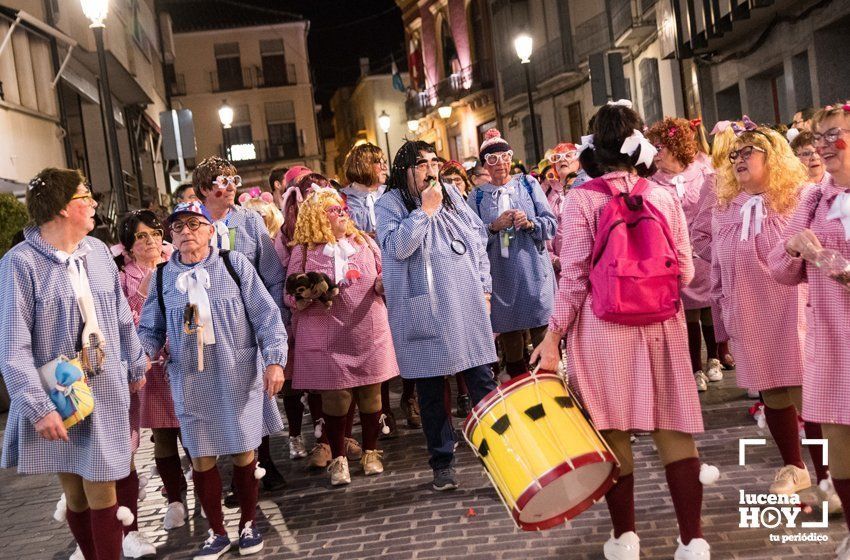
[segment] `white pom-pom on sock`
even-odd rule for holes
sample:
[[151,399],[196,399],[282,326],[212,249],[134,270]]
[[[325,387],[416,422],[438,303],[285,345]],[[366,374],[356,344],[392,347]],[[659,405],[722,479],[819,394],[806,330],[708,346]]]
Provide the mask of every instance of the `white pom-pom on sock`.
[[831,476],[825,479],[824,479],[819,482],[818,486],[820,490],[827,493],[835,490],[833,485]]
[[67,509],[66,498],[65,494],[63,493],[57,503],[54,512],[53,517],[56,521],[64,523],[66,520]]
[[318,439],[322,437],[323,428],[323,425],[325,421],[323,418],[319,418],[314,425],[314,436],[317,440]]
[[191,466],[190,466],[184,474],[185,477],[187,481],[188,481],[193,479],[193,470]]
[[117,511],[116,517],[125,527],[131,525],[134,519],[132,512],[125,506],[120,506]]
[[159,476],[158,469],[155,463],[150,466],[149,473],[149,477],[152,478],[158,476]]
[[307,407],[308,405],[308,397],[307,393],[303,393],[300,399],[301,402],[303,406]]
[[390,433],[390,429],[386,422],[387,417],[386,414],[382,414],[379,418],[379,422],[381,425],[381,433],[385,435],[389,434]]
[[264,477],[266,473],[266,469],[265,469],[261,467],[259,462],[258,461],[255,467],[254,474],[255,479],[259,480],[263,478]]
[[700,482],[704,485],[711,485],[717,482],[720,476],[719,468],[715,466],[703,463],[701,466],[699,478]]

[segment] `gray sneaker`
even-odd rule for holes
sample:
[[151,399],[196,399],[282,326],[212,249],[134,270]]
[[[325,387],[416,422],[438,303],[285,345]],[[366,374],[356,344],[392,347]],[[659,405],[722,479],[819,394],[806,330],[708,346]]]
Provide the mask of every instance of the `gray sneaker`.
[[455,473],[453,467],[446,467],[444,468],[434,470],[434,478],[432,486],[434,490],[439,491],[453,490],[459,487],[455,477]]

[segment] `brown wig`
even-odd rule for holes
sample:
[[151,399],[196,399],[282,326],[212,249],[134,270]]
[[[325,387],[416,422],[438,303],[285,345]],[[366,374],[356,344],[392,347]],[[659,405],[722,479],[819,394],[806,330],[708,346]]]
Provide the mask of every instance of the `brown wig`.
[[196,195],[202,202],[206,202],[207,194],[212,190],[214,180],[221,175],[237,175],[237,168],[229,161],[218,156],[209,156],[201,161],[193,171],[192,184]]
[[80,170],[74,169],[45,168],[30,181],[26,196],[26,205],[29,216],[36,226],[40,226],[56,217],[71,202],[72,197],[76,195],[79,184],[86,184],[86,178]]
[[349,183],[358,183],[367,186],[372,186],[378,182],[378,176],[374,168],[374,164],[379,162],[383,155],[382,150],[376,145],[369,143],[354,146],[348,153],[343,166],[344,176]]
[[647,138],[654,144],[659,144],[666,148],[680,164],[686,167],[693,163],[698,150],[698,145],[696,135],[691,123],[686,119],[666,117],[664,119],[654,124],[647,133]]

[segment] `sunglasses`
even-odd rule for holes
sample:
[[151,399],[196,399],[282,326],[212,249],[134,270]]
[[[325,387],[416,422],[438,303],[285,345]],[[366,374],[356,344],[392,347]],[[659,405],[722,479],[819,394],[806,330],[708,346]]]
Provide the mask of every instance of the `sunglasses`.
[[193,218],[183,221],[176,221],[170,225],[170,230],[175,233],[180,233],[186,228],[191,231],[195,231],[199,229],[203,225],[209,225],[200,220]]
[[96,202],[93,197],[93,193],[91,191],[87,191],[84,193],[76,194],[71,197],[71,200],[81,200],[85,201],[88,205],[93,206]]
[[846,129],[836,127],[831,129],[824,133],[813,133],[813,137],[815,144],[819,144],[822,140],[829,144],[833,144],[842,136],[843,132],[849,131]]
[[161,241],[163,238],[163,231],[159,229],[155,229],[149,232],[148,231],[134,232],[134,239],[137,241],[147,241],[151,239]]
[[213,185],[221,189],[227,189],[231,185],[237,188],[241,187],[242,183],[241,176],[237,175],[229,176],[220,175],[214,180]]
[[548,161],[553,164],[562,161],[571,161],[575,160],[577,156],[577,152],[573,151],[563,153],[558,153],[552,154],[548,157]]
[[729,153],[729,159],[730,163],[734,164],[739,157],[745,162],[751,158],[754,151],[758,151],[763,153],[767,153],[765,149],[755,146],[746,146],[738,150],[734,150]]
[[512,149],[508,151],[499,153],[487,154],[484,159],[488,165],[495,165],[500,162],[505,163],[509,163],[512,161],[514,153]]
[[347,210],[345,207],[338,205],[333,205],[326,208],[326,212],[337,216],[341,216],[347,214]]

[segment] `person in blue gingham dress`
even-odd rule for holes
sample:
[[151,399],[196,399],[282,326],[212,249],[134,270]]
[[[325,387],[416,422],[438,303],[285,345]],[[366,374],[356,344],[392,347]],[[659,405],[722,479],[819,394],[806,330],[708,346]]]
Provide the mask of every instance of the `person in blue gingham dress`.
[[[491,316],[493,331],[498,333],[504,353],[507,373],[513,378],[528,371],[525,355],[524,331],[530,328],[532,344],[537,347],[545,335],[549,318],[553,312],[556,287],[554,270],[546,248],[546,241],[554,238],[557,227],[557,221],[539,184],[533,177],[521,174],[511,177],[509,173],[513,154],[507,142],[493,128],[482,143],[480,157],[491,177],[491,182],[477,187],[468,198],[467,203],[487,227],[489,236],[487,246],[493,283],[492,309]],[[505,244],[505,228],[510,228],[513,237]]]
[[442,188],[436,180],[439,170],[439,162],[432,146],[424,142],[406,142],[396,155],[388,189],[376,204],[377,236],[382,253],[383,275],[390,326],[402,378],[416,380],[422,422],[434,472],[434,488],[440,491],[457,487],[453,471],[454,431],[443,401],[445,376],[463,373],[469,387],[472,402],[476,403],[495,387],[489,367],[496,359],[487,301],[491,287],[489,266],[484,243],[484,226],[453,186]]

